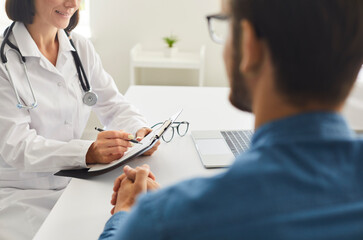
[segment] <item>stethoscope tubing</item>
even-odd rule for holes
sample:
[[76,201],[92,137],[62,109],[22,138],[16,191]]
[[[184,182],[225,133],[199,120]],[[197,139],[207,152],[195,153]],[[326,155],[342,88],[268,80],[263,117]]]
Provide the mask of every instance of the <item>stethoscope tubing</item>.
[[[31,109],[37,107],[37,101],[29,78],[27,69],[25,64],[26,60],[24,56],[21,53],[18,47],[17,47],[12,43],[10,42],[9,38],[13,28],[16,22],[14,22],[5,30],[4,35],[5,35],[2,43],[0,47],[0,57],[3,64],[4,65],[15,94],[18,103],[17,106],[19,108]],[[8,59],[7,58],[7,54],[9,51],[13,51],[17,54],[25,72],[26,77],[28,84],[30,90],[33,98],[33,103],[29,105],[23,104],[22,105],[20,97],[16,88],[10,72],[7,66]],[[74,43],[71,38],[69,33],[66,30],[65,32],[68,37],[71,44],[75,51],[71,51],[74,59],[77,72],[80,83],[82,88],[84,92],[83,101],[86,105],[92,106],[96,103],[98,98],[96,94],[90,90],[91,88],[80,58],[76,49]],[[8,44],[10,48],[9,50],[5,52],[5,45]]]
[[[79,79],[83,89],[85,92],[89,92],[91,90],[90,85],[81,61],[75,46],[72,39],[70,38],[69,33],[66,32],[67,35],[72,46],[75,50],[76,51],[72,51],[72,55],[73,55],[77,70],[78,75],[83,75]],[[82,80],[84,79],[85,81]]]
[[7,62],[5,63],[3,63],[7,72],[8,76],[17,100],[17,106],[20,110],[22,108],[31,109],[35,108],[37,106],[37,102],[33,89],[31,82],[27,73],[28,72],[27,69],[26,65],[24,61],[22,61],[22,57],[20,53],[14,49],[10,49],[3,55],[7,56],[5,55],[10,51],[14,51],[17,55],[24,69],[26,78],[27,80],[28,86],[31,92],[33,100],[33,103],[30,105],[25,105],[21,103],[21,100],[16,87],[13,80],[12,76],[7,66]]
[[[20,52],[19,48],[10,42],[9,37],[12,30],[15,24],[15,22],[13,22],[10,26],[10,27],[5,30],[5,36],[0,48],[1,58],[1,60],[3,64],[8,75],[9,80],[15,94],[17,101],[17,106],[20,110],[21,108],[30,109],[34,108],[37,106],[37,102],[32,86],[31,82],[29,79],[27,68],[25,63],[25,59]],[[21,100],[11,74],[7,65],[8,59],[7,60],[7,55],[9,51],[12,51],[16,53],[23,67],[27,81],[28,86],[31,92],[32,97],[33,99],[33,103],[29,105],[23,104],[22,105]],[[5,52],[5,45],[8,44],[10,48],[9,50]]]

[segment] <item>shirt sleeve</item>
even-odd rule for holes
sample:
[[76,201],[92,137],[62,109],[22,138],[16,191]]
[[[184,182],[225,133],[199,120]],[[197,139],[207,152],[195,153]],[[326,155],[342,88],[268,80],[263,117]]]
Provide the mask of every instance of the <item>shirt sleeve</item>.
[[[151,239],[155,240],[162,239],[161,234],[161,228],[162,224],[161,222],[160,215],[161,209],[156,208],[155,201],[147,202],[147,194],[140,197],[140,201],[138,201],[129,213],[121,211],[113,215],[106,224],[103,232],[98,239],[103,240],[117,240],[126,239],[130,240],[143,239]],[[158,210],[159,211],[154,211],[154,209],[158,209]]]
[[140,114],[139,110],[130,103],[126,99],[119,91],[113,79],[104,69],[99,56],[96,52],[92,44],[87,40],[83,40],[87,42],[87,50],[83,52],[90,55],[84,57],[84,61],[82,58],[82,62],[86,61],[90,61],[89,68],[90,82],[93,90],[98,96],[98,100],[93,109],[103,125],[110,130],[122,130],[134,134],[140,129],[148,126],[146,119]]
[[129,214],[126,212],[122,211],[117,213],[116,213],[110,218],[106,224],[103,232],[99,238],[100,240],[104,240],[109,239],[109,240],[114,239],[116,239],[116,235],[119,229],[119,226],[122,226],[126,220]]

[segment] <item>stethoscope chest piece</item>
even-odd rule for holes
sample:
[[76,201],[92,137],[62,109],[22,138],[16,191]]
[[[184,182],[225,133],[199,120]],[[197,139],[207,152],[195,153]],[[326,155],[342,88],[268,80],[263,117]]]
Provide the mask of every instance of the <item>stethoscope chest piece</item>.
[[83,103],[89,106],[92,106],[96,104],[98,99],[98,98],[97,94],[91,91],[89,91],[85,93],[83,97]]

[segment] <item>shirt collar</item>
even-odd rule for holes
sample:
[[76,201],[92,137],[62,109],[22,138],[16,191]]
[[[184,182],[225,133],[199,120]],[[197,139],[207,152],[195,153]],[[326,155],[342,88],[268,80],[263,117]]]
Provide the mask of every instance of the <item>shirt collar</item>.
[[340,114],[329,112],[313,112],[296,115],[267,123],[256,130],[251,142],[251,148],[255,148],[264,145],[271,145],[271,144],[297,141],[302,140],[333,139],[343,139],[352,138],[354,135],[353,131],[349,129],[349,127],[344,118]]
[[58,32],[59,49],[59,53],[67,52],[71,51],[75,51],[75,50],[71,44],[69,39],[64,30],[60,29]]
[[[40,57],[41,53],[38,48],[24,24],[20,22],[16,22],[16,23],[13,29],[13,34],[17,43],[17,45],[21,53],[24,57]],[[59,53],[67,52],[71,51],[75,51],[75,50],[71,44],[64,30],[59,30],[58,33],[59,49]]]
[[42,55],[41,54],[36,44],[32,38],[30,34],[23,23],[17,21],[13,29],[13,34],[18,47],[21,53],[24,57],[39,57]]

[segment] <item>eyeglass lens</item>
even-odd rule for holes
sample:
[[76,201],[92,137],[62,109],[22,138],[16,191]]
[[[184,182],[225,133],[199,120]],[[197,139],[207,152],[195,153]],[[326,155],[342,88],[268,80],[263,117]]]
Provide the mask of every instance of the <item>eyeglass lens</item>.
[[226,21],[226,19],[211,18],[210,21],[210,29],[212,37],[213,40],[218,43],[223,44],[227,39],[229,31],[229,21]]
[[[169,142],[173,139],[175,132],[176,131],[178,135],[182,137],[185,136],[188,131],[189,127],[189,122],[184,121],[182,122],[174,122],[171,127],[164,132],[162,136],[162,139],[166,142],[168,143]],[[157,127],[157,126],[159,127],[164,123],[160,122],[152,126],[151,128]]]
[[187,132],[189,127],[189,123],[185,122],[181,122],[177,127],[177,131],[180,136],[185,136]]
[[174,129],[173,127],[169,127],[171,128],[167,129],[167,131],[165,131],[162,137],[165,142],[169,142],[173,139],[174,133]]

